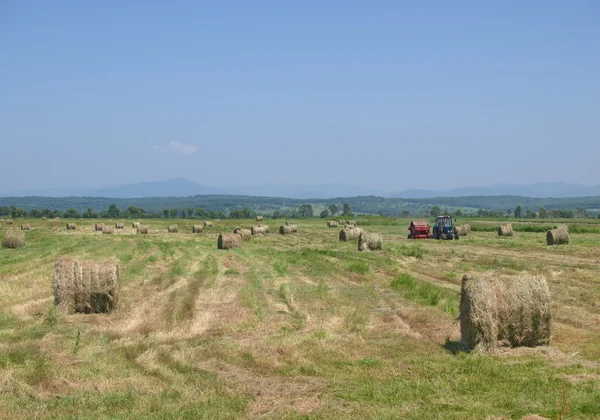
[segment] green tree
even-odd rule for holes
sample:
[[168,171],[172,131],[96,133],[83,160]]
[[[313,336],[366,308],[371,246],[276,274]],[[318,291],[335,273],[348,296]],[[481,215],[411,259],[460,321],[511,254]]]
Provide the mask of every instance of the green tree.
[[205,215],[205,209],[201,207],[199,207],[195,209],[195,216],[198,217],[204,217]]
[[353,217],[354,215],[354,214],[351,210],[351,208],[349,204],[347,203],[343,203],[343,209],[342,216]]
[[272,215],[273,220],[274,219],[277,219],[282,217],[282,215],[281,211],[277,210],[275,210]]
[[408,210],[403,210],[402,213],[402,217],[408,217],[410,213],[409,212]]
[[333,216],[339,211],[338,206],[334,204],[332,204],[328,206],[329,213]]
[[298,211],[298,216],[302,218],[312,218],[313,216],[313,209],[311,204],[303,204],[299,206]]
[[172,218],[177,218],[179,211],[177,208],[173,208],[169,210],[169,217]]
[[89,207],[83,215],[84,218],[98,218],[98,214],[94,212],[93,208]]
[[80,218],[81,216],[79,212],[75,209],[71,208],[67,210],[63,215],[64,218]]
[[163,211],[162,212],[164,217],[167,218],[169,217],[169,213],[170,213],[168,209],[163,209]]
[[440,206],[434,205],[430,210],[430,215],[435,218],[437,218],[442,212],[442,210]]
[[548,212],[544,207],[540,207],[539,212],[539,217],[544,219],[547,218],[548,218]]
[[111,204],[108,209],[107,211],[110,218],[118,218],[120,215],[120,211],[117,207],[116,204]]
[[462,210],[460,208],[456,208],[454,213],[455,217],[461,217],[463,214]]
[[517,205],[517,206],[514,211],[515,218],[521,218],[522,216],[522,209],[521,205]]
[[190,218],[193,216],[194,212],[194,208],[190,208],[192,207],[186,209],[187,217]]
[[41,217],[41,211],[37,209],[32,209],[30,212],[30,217],[35,218],[37,218]]
[[323,210],[320,214],[320,218],[325,219],[329,217],[329,213],[327,209]]

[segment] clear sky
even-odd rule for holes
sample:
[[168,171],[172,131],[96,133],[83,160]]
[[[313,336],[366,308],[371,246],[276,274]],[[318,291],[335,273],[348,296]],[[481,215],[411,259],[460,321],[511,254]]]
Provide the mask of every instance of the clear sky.
[[509,182],[559,181],[600,184],[600,3],[596,1],[430,1],[218,1],[0,1],[0,189],[119,184],[183,177],[211,186],[262,184],[310,184],[341,183],[393,191],[408,188],[447,188]]

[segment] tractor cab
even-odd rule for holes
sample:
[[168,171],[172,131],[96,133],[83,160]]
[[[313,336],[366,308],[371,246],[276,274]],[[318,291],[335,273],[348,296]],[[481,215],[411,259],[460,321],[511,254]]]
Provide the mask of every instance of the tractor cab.
[[458,233],[453,230],[452,221],[452,216],[443,215],[436,218],[436,222],[433,228],[433,238],[446,240],[459,239]]

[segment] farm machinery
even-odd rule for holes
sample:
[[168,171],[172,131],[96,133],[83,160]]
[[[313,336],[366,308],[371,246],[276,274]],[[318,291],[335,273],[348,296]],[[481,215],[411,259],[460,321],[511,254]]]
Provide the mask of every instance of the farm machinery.
[[451,240],[453,239],[458,240],[459,236],[458,232],[453,228],[452,223],[452,217],[450,216],[443,215],[436,218],[436,222],[433,228],[433,239]]
[[411,221],[409,228],[410,232],[407,239],[426,239],[430,237],[430,227],[426,221]]

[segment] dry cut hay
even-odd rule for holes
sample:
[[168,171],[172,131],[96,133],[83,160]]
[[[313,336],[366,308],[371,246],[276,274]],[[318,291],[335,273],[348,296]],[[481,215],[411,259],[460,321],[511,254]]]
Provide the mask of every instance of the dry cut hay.
[[382,238],[381,234],[373,233],[368,233],[363,231],[359,234],[358,247],[358,251],[378,250],[382,249]]
[[138,224],[137,229],[137,233],[140,234],[147,234],[149,233],[149,229],[147,225],[144,225]]
[[467,236],[469,231],[467,227],[469,225],[465,225],[461,226],[454,226],[454,232],[458,234],[459,237],[462,237]]
[[297,233],[298,229],[297,230],[297,225],[295,224],[289,224],[291,225],[287,225],[287,226],[291,227],[293,233]]
[[204,226],[207,227],[212,227],[213,225],[213,223],[209,221],[204,221]]
[[11,219],[6,219],[5,222],[6,224],[11,225],[13,224],[13,220]]
[[104,227],[105,227],[104,223],[96,223],[94,228],[96,232],[97,231],[103,231]]
[[348,225],[354,226],[356,225],[356,221],[354,220],[347,220],[346,223]]
[[247,240],[251,239],[252,235],[252,233],[251,229],[244,229],[240,227],[236,227],[234,230],[234,234],[236,234],[240,235],[243,240]]
[[352,226],[348,225],[347,225],[340,231],[339,238],[340,241],[350,241],[359,237],[362,232],[361,228],[356,228]]
[[124,229],[124,224],[122,223],[116,223],[115,226],[116,229]]
[[119,267],[116,261],[112,260],[102,261],[82,261],[67,257],[62,257],[55,263],[52,279],[52,285],[55,305],[65,309],[69,313],[108,313],[117,308],[119,299]]
[[289,226],[290,225],[296,225],[296,222],[292,220],[286,220],[286,223],[285,224]]
[[21,226],[21,230],[26,231],[24,230],[30,231],[31,229],[31,228],[30,224],[22,224]]
[[178,226],[177,224],[173,224],[168,226],[168,232],[171,233],[178,233]]
[[192,228],[192,233],[202,233],[203,231],[203,226],[201,225],[193,225]]
[[560,225],[551,230],[547,231],[546,236],[547,245],[560,245],[569,243],[569,238],[568,227],[565,225]]
[[280,225],[279,233],[284,235],[286,234],[290,234],[294,233],[294,231],[293,226],[283,225],[281,227]]
[[102,231],[103,234],[113,234],[114,232],[114,228],[111,226],[107,226],[109,225],[105,226],[104,227]]
[[19,231],[15,229],[4,230],[4,235],[2,243],[2,247],[7,248],[13,248],[11,249],[22,248],[25,244],[25,235],[23,231]]
[[240,234],[221,233],[218,238],[218,249],[228,249],[236,247],[241,247],[242,243],[242,238]]
[[139,222],[132,222],[132,227],[133,229],[137,229],[140,224]]
[[77,230],[77,228],[76,224],[72,223],[67,223],[66,225],[66,229],[69,230]]
[[498,227],[498,236],[513,236],[513,228],[511,223],[507,223],[509,224],[505,224]]
[[339,225],[337,221],[331,220],[327,222],[327,224],[329,228],[338,227]]
[[485,350],[492,349],[498,346],[523,346],[530,347],[548,344],[550,339],[550,293],[544,276],[523,274],[517,276],[503,275],[493,272],[482,274],[465,275],[462,280],[460,310],[461,340],[470,348]]
[[257,214],[256,219],[256,221],[263,221],[263,216],[258,216]]
[[266,225],[259,225],[251,227],[251,234],[254,235],[263,235],[269,232],[269,227]]
[[341,227],[342,226],[346,224],[346,221],[344,220],[339,220],[338,223]]

